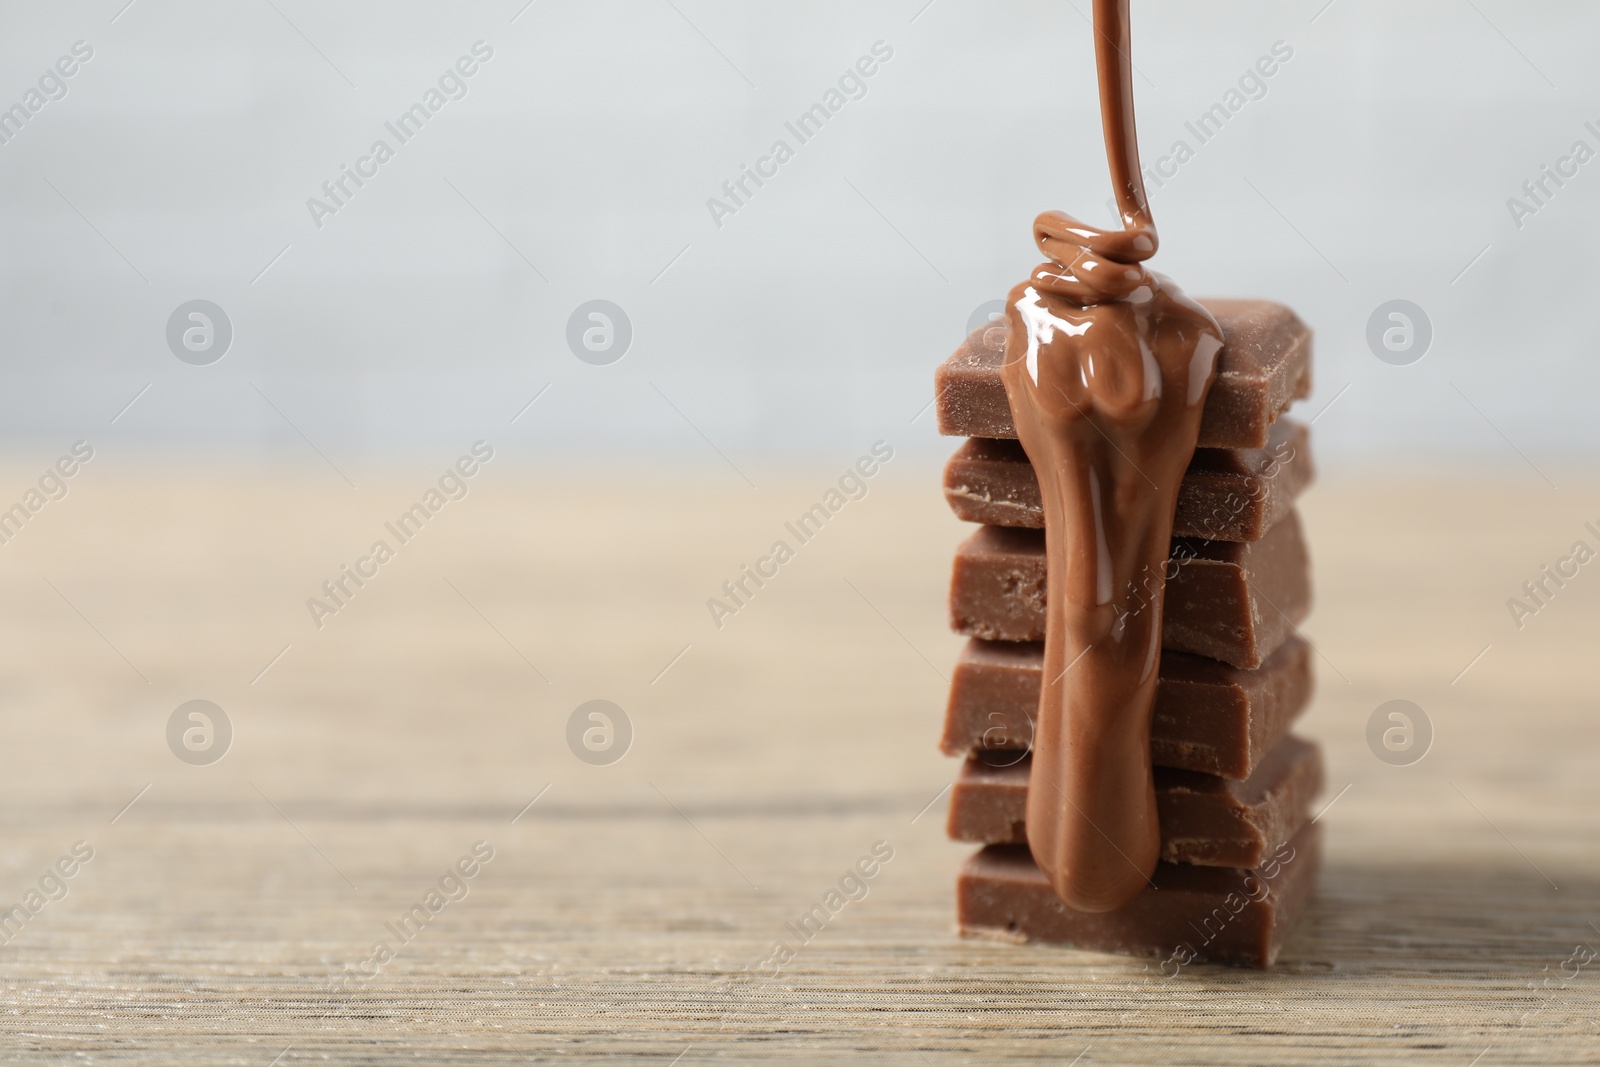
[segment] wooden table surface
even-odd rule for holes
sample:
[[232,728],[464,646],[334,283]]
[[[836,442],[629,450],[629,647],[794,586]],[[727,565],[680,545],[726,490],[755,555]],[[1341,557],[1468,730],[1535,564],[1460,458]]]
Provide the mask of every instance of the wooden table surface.
[[[952,879],[966,848],[943,838],[944,790],[956,768],[935,749],[947,675],[958,648],[940,603],[960,526],[944,511],[931,464],[896,460],[719,629],[705,603],[828,489],[837,471],[693,477],[559,479],[507,456],[481,473],[318,629],[305,601],[370,547],[454,457],[346,485],[323,466],[268,471],[128,459],[105,451],[0,550],[5,658],[0,683],[0,911],[58,886],[0,950],[0,1063],[217,1064],[839,1061],[853,1052],[902,1063],[1592,1063],[1600,1060],[1600,832],[1595,671],[1600,566],[1585,569],[1518,630],[1504,602],[1600,521],[1600,494],[1514,472],[1483,482],[1326,480],[1305,499],[1320,601],[1307,633],[1319,649],[1319,696],[1301,729],[1328,750],[1327,862],[1309,914],[1268,974],[1195,966],[1168,981],[1140,960],[958,939],[953,932]],[[745,973],[878,841],[894,857],[775,978]],[[1431,752],[1413,767],[1384,765],[1364,741],[1368,715],[1394,697],[1416,701],[1436,730]],[[632,722],[631,750],[611,766],[586,765],[568,748],[568,717],[589,699],[613,700]],[[225,759],[194,767],[168,749],[167,719],[191,698],[220,705],[235,733]],[[477,843],[485,863],[403,944],[392,928]],[[59,882],[48,871],[79,842],[94,855]],[[18,499],[37,473],[30,465],[0,479]],[[396,953],[369,966],[379,940]]]

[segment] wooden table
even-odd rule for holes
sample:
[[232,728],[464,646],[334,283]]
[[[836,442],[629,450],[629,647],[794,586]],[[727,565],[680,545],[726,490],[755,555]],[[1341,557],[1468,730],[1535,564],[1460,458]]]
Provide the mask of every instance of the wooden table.
[[[221,1064],[793,1061],[836,1064],[854,1052],[904,1063],[1591,1063],[1600,1060],[1600,963],[1569,963],[1600,946],[1600,784],[1594,773],[1600,565],[1586,569],[1518,631],[1504,602],[1600,519],[1597,495],[1512,474],[1494,482],[1323,483],[1304,503],[1317,566],[1320,694],[1301,731],[1326,744],[1330,770],[1327,864],[1311,912],[1270,974],[1194,966],[1169,982],[1140,960],[957,939],[952,930],[952,878],[966,848],[943,838],[944,788],[956,768],[934,748],[947,674],[957,650],[940,603],[959,526],[942,508],[932,466],[897,460],[718,629],[705,603],[826,491],[836,471],[758,476],[759,491],[717,474],[634,483],[599,475],[586,489],[505,457],[482,472],[318,629],[305,604],[438,477],[432,466],[350,488],[323,467],[254,472],[226,463],[171,468],[106,452],[0,550],[5,647],[0,910],[19,901],[78,840],[94,852],[1,950],[0,1062]],[[743,974],[878,841],[894,858],[774,979]],[[373,977],[340,982],[477,841],[494,855]],[[1385,766],[1363,740],[1368,715],[1391,697],[1417,701],[1437,729],[1431,753],[1412,767]],[[164,735],[174,708],[199,697],[222,706],[236,733],[225,759],[205,767],[179,762]],[[565,739],[572,710],[599,697],[623,707],[635,733],[626,758],[605,767],[580,762]],[[25,488],[31,467],[0,483]]]

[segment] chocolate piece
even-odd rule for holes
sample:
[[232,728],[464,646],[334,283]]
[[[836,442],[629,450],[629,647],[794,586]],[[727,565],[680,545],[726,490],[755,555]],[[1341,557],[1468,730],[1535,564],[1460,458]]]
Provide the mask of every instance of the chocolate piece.
[[[1177,768],[1233,779],[1247,779],[1309,704],[1313,686],[1312,648],[1300,638],[1290,638],[1265,664],[1251,672],[1183,653],[1163,652],[1151,727],[1151,759],[1155,766]],[[950,756],[986,749],[991,765],[1013,761],[999,750],[1021,752],[1031,746],[1042,672],[1043,651],[1037,643],[992,642],[975,639],[969,641],[954,670],[940,749]]]
[[[1200,426],[1199,448],[1266,448],[1272,423],[1296,400],[1310,396],[1312,332],[1288,307],[1265,300],[1208,299],[1199,301],[1215,317],[1223,332],[1224,346]],[[1015,439],[1016,433],[1000,369],[1004,358],[1005,330],[996,323],[976,329],[936,371],[938,432],[950,436]]]
[[[1295,499],[1315,474],[1308,448],[1309,435],[1305,426],[1284,418],[1272,426],[1269,444],[1262,449],[1199,449],[1181,482],[1173,531],[1177,536],[1229,541],[1256,541],[1291,511]],[[944,494],[956,516],[966,521],[1000,526],[1042,529],[1044,524],[1038,480],[1020,444],[1013,440],[974,438],[965,442],[947,462],[944,472]]]
[[[1280,741],[1245,782],[1187,771],[1157,767],[1154,778],[1161,834],[1161,857],[1163,861],[1225,867],[1255,867],[1293,836],[1310,816],[1310,803],[1323,787],[1323,765],[1319,746],[1291,736]],[[946,831],[952,839],[988,844],[1026,844],[1025,812],[1032,758],[1026,755],[1013,760],[1011,753],[979,752],[968,757],[953,789]]]
[[1257,871],[1160,862],[1151,878],[1155,889],[1145,888],[1120,909],[1096,914],[1070,910],[1056,895],[1024,845],[990,845],[964,862],[957,883],[958,926],[962,934],[1017,942],[1036,941],[1058,943],[1086,950],[1156,957],[1162,977],[1175,977],[1190,962],[1217,962],[1259,968],[1272,966],[1292,925],[1303,912],[1320,866],[1320,826],[1311,822]]
[[[1176,571],[1166,585],[1162,638],[1164,649],[1204,655],[1248,670],[1259,666],[1309,613],[1311,602],[1308,557],[1297,515],[1292,513],[1256,542],[1227,542],[1174,538],[1169,572]],[[960,633],[992,640],[1042,641],[1046,631],[1046,584],[1045,539],[1041,531],[984,526],[958,548],[953,570],[950,607],[953,628]],[[1144,610],[1149,611],[1149,594],[1144,595]]]

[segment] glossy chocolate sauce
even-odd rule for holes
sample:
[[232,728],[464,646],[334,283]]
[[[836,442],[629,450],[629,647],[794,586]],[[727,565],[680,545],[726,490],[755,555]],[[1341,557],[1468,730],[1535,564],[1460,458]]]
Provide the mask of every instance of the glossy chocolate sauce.
[[1124,228],[1105,231],[1055,211],[1035,220],[1035,242],[1049,260],[1008,295],[1004,381],[1018,436],[1041,482],[1048,562],[1045,661],[1027,806],[1027,839],[1034,858],[1066,905],[1084,912],[1108,911],[1123,905],[1147,884],[1159,857],[1160,841],[1150,756],[1150,718],[1158,675],[1165,572],[1179,486],[1196,446],[1202,409],[1213,378],[1222,334],[1213,318],[1167,279],[1142,266],[1159,247],[1140,172],[1135,130],[1128,0],[1094,0],[1096,54],[1107,157]]

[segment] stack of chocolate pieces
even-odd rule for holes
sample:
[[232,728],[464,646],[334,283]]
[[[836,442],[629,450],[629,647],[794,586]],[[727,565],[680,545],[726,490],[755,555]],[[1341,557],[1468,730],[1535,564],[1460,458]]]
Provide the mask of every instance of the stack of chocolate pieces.
[[1222,328],[1225,343],[1203,415],[1198,449],[1180,488],[1166,588],[1159,685],[1152,716],[1151,751],[1161,830],[1162,860],[1148,887],[1120,910],[1095,914],[1072,911],[1059,899],[1028,853],[1025,819],[1032,733],[1042,680],[1047,572],[1039,483],[1016,437],[1001,375],[1005,340],[1003,321],[978,329],[939,370],[937,409],[941,433],[969,438],[948,462],[943,480],[947,500],[959,518],[983,525],[957,549],[951,589],[952,627],[970,639],[955,668],[941,748],[966,760],[953,790],[948,827],[951,838],[985,846],[965,863],[958,884],[958,919],[963,934],[1064,943],[1095,950],[1163,957],[1163,974],[1196,959],[1268,967],[1310,893],[1319,863],[1318,828],[1311,820],[1313,801],[1324,785],[1320,748],[1288,732],[1312,696],[1312,649],[1294,632],[1311,607],[1310,564],[1294,500],[1313,477],[1306,427],[1278,416],[1311,389],[1311,334],[1290,309],[1265,301],[1203,300]]

